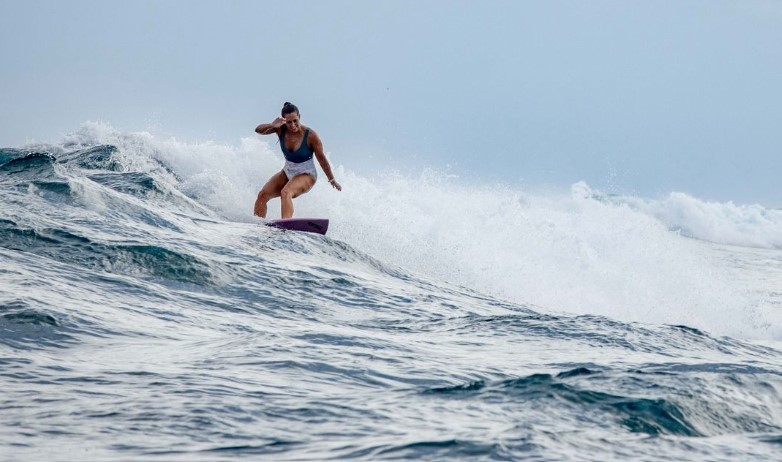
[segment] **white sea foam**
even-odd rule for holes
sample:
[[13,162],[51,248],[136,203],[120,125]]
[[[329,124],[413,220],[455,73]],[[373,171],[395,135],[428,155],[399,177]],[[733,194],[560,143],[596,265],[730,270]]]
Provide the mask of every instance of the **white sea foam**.
[[[714,258],[708,244],[682,236],[761,247],[781,247],[782,212],[751,206],[708,203],[677,192],[657,201],[631,197],[608,198],[584,183],[574,184],[569,194],[535,194],[507,186],[468,184],[446,173],[428,170],[414,177],[388,172],[371,177],[359,175],[333,161],[333,167],[345,190],[339,193],[320,180],[312,192],[296,200],[296,216],[327,216],[332,220],[330,236],[346,242],[372,256],[423,275],[551,311],[604,315],[627,321],[689,325],[714,332],[746,337],[782,337],[770,324],[767,302],[735,281],[725,263]],[[66,142],[116,145],[133,167],[152,168],[157,160],[173,170],[179,189],[231,220],[251,222],[253,201],[264,182],[281,168],[282,158],[273,142],[258,138],[242,139],[238,146],[184,143],[173,139],[159,139],[147,133],[133,134],[121,133],[104,124],[87,124]],[[279,200],[270,202],[269,217],[279,216]]]
[[749,205],[739,205],[731,202],[723,203],[700,200],[684,193],[672,192],[667,198],[660,200],[648,200],[635,197],[623,197],[618,200],[626,203],[635,209],[656,218],[672,229],[679,230],[685,235],[717,243],[754,247],[782,249],[782,210],[769,209],[757,204]]

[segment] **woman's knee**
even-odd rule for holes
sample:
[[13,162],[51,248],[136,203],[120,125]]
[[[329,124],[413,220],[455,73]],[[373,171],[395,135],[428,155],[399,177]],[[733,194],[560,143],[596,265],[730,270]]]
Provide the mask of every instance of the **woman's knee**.
[[272,198],[270,194],[263,190],[259,192],[257,197],[256,202],[259,202],[266,203]]
[[292,199],[296,197],[297,196],[295,193],[294,189],[286,186],[281,190],[280,195],[282,200]]

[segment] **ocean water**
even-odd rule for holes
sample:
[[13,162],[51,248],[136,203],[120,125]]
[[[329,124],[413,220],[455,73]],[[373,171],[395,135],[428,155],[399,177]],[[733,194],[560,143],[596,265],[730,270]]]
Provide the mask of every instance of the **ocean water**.
[[[327,237],[263,227],[250,211],[259,186],[283,163],[275,146],[253,137],[231,146],[164,139],[145,133],[124,133],[104,124],[88,124],[59,142],[0,149],[0,461],[458,460],[615,461],[777,461],[782,459],[782,211],[759,206],[709,202],[677,192],[658,199],[609,195],[578,182],[566,193],[537,193],[506,185],[472,184],[443,172],[357,174],[333,161],[344,190],[339,194],[323,182],[295,202],[297,216],[328,216],[332,223]],[[270,217],[279,215],[279,201],[270,203]]]

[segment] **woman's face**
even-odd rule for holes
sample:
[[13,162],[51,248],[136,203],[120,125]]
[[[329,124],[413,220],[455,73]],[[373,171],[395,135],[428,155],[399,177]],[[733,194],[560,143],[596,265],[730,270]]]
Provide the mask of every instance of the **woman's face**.
[[293,112],[285,115],[284,117],[287,129],[291,132],[295,133],[299,131],[300,127],[300,118],[298,113]]

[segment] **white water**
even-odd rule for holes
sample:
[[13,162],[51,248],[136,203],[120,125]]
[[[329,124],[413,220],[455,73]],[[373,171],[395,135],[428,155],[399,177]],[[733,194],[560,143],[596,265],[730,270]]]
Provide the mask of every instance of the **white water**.
[[[466,184],[458,178],[434,171],[425,171],[414,177],[387,172],[371,177],[355,174],[335,156],[330,162],[345,190],[339,193],[320,180],[310,193],[296,200],[296,216],[325,216],[331,219],[330,237],[344,241],[376,258],[432,278],[444,280],[549,311],[604,315],[626,321],[689,325],[716,333],[748,338],[782,338],[779,310],[763,293],[782,292],[782,256],[782,212],[761,207],[706,202],[679,192],[659,201],[634,197],[607,198],[584,183],[573,184],[570,194],[537,194],[506,186]],[[147,133],[121,133],[104,124],[88,124],[63,144],[114,144],[134,169],[155,170],[155,159],[169,167],[179,179],[179,189],[232,221],[256,222],[251,212],[255,196],[265,181],[282,167],[282,156],[272,138],[245,138],[236,146],[183,142],[172,139],[159,139]],[[715,245],[703,241],[759,247],[767,264],[739,268],[715,254]],[[269,217],[279,215],[279,200],[270,202]],[[760,287],[746,282],[766,278]],[[169,174],[160,176],[166,181],[176,182]]]

